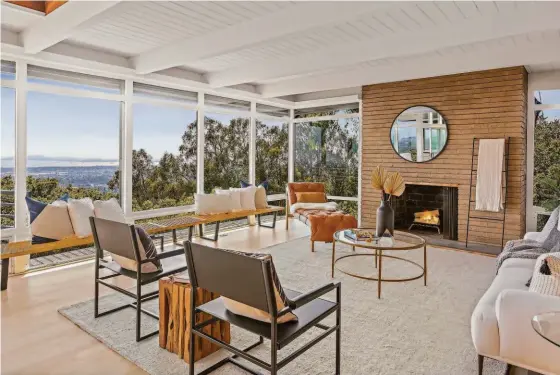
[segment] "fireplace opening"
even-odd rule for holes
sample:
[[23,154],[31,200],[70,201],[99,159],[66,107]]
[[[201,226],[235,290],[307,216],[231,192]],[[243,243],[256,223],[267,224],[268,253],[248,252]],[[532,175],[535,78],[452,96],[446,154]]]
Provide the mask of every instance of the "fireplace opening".
[[439,210],[426,210],[419,212],[414,212],[414,218],[413,223],[410,225],[409,230],[410,232],[415,226],[420,227],[436,229],[439,235],[441,234],[440,225],[441,221],[440,220],[440,214]]
[[395,212],[395,228],[412,232],[427,236],[451,240],[457,240],[458,206],[458,187],[432,185],[412,184],[407,184],[405,191],[402,196],[395,199],[393,203],[393,207]]

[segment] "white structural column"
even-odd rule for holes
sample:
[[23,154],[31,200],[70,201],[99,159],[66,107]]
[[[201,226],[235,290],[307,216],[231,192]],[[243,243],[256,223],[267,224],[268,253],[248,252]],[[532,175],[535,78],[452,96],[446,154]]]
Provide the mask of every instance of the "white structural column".
[[197,193],[201,194],[204,193],[204,158],[205,136],[205,126],[204,122],[205,117],[204,108],[204,93],[200,92],[198,94],[197,124]]
[[26,90],[27,72],[27,64],[23,62],[16,62],[16,109],[15,150],[15,218],[16,240],[22,240],[29,239],[28,214],[25,199],[27,189],[26,187],[27,165],[27,94]]
[[288,132],[288,182],[294,182],[295,174],[295,138],[294,109],[290,109],[289,113]]
[[122,156],[121,163],[121,200],[126,217],[130,217],[132,213],[132,182],[133,166],[132,162],[133,144],[133,80],[125,80],[124,91],[125,100],[122,107],[123,109],[121,125],[121,152]]
[[256,118],[257,114],[256,109],[256,102],[251,102],[250,112],[251,111],[250,117],[249,140],[249,183],[256,186]]
[[[28,224],[28,212],[25,199],[27,190],[26,182],[27,172],[27,69],[27,64],[23,62],[16,62],[16,92],[15,143],[15,231],[14,241],[30,240],[30,230]],[[11,270],[17,273],[25,271],[28,267],[29,259],[29,255],[13,258],[11,265]]]

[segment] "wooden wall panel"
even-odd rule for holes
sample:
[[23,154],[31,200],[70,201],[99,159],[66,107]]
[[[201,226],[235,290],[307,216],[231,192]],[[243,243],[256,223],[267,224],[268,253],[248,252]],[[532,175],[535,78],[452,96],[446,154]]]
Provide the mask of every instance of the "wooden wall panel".
[[[526,152],[527,74],[524,66],[405,81],[363,86],[362,139],[362,226],[375,226],[376,211],[381,195],[370,187],[371,171],[379,164],[393,171],[399,171],[407,183],[457,184],[459,188],[458,231],[459,241],[464,241],[466,233],[472,142],[473,137],[511,137],[505,235],[506,240],[521,238],[525,231]],[[403,109],[417,105],[432,106],[447,119],[449,135],[447,147],[439,157],[427,163],[415,164],[403,160],[393,151],[389,137],[392,121]],[[470,241],[494,245],[499,244],[501,236],[501,223],[470,219]]]

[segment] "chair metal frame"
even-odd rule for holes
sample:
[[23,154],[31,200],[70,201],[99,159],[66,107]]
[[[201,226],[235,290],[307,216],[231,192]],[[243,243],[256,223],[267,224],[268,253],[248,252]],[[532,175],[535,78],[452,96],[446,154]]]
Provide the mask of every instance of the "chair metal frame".
[[[189,375],[195,375],[193,359],[195,355],[195,335],[203,338],[234,354],[225,358],[199,373],[198,375],[206,375],[228,363],[233,364],[254,375],[261,375],[261,373],[237,361],[238,356],[270,372],[271,375],[276,375],[278,371],[332,333],[336,332],[335,374],[340,374],[341,356],[341,282],[332,282],[306,293],[301,294],[289,302],[288,306],[279,311],[277,310],[271,260],[264,260],[262,264],[269,311],[271,316],[270,333],[271,350],[269,363],[247,353],[264,342],[263,336],[259,336],[259,341],[243,349],[237,348],[227,343],[213,337],[203,331],[204,327],[221,319],[215,316],[196,325],[196,314],[209,312],[201,310],[201,306],[196,306],[196,293],[191,293],[190,303],[191,311],[190,321],[191,327],[189,338]],[[279,318],[335,289],[336,289],[336,302],[334,306],[311,321],[304,328],[280,342],[278,338],[278,318]],[[277,351],[313,327],[318,328],[325,331],[278,362]],[[185,241],[184,244],[190,281],[192,288],[198,288],[198,285],[190,241]],[[319,323],[336,311],[336,323],[332,327]]]
[[[164,277],[172,275],[176,273],[184,272],[187,268],[186,266],[156,273],[142,273],[141,268],[143,264],[153,262],[154,258],[141,260],[136,229],[135,225],[128,225],[130,231],[137,268],[136,272],[125,270],[118,272],[114,267],[110,267],[111,262],[104,259],[103,254],[104,249],[101,246],[97,231],[96,220],[104,220],[98,218],[90,217],[90,222],[96,250],[95,255],[95,269],[94,314],[95,319],[130,307],[136,309],[136,341],[138,342],[155,335],[159,333],[159,329],[141,336],[141,314],[143,313],[159,321],[159,315],[143,308],[142,303],[159,297],[159,290],[153,291],[142,295],[142,286],[155,282]],[[103,312],[99,312],[99,285],[103,285],[136,300],[134,302],[117,307]],[[125,276],[136,280],[136,293],[104,281],[117,276]],[[157,254],[156,259],[160,260],[175,256],[184,255],[183,249],[179,249]],[[104,276],[100,276],[100,269],[106,269],[113,273]]]

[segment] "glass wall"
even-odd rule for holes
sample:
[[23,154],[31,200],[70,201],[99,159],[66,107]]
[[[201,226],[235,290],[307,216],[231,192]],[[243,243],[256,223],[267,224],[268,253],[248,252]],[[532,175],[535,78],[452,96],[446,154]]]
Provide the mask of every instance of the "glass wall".
[[359,172],[359,115],[353,107],[346,106],[342,109],[332,108],[326,111],[312,113],[306,112],[300,114],[301,118],[295,125],[295,181],[322,182],[326,185],[327,194],[331,196],[351,198],[355,199],[339,201],[339,205],[357,215],[358,180]]
[[288,123],[283,121],[273,120],[262,120],[256,119],[256,148],[255,177],[256,183],[259,184],[266,180],[268,184],[267,194],[279,194],[284,193],[288,182]]
[[[127,81],[120,80],[23,64],[27,69],[27,86],[23,86],[25,100],[21,105],[26,114],[27,171],[26,190],[32,198],[51,203],[66,193],[75,198],[88,197],[95,199],[122,198],[125,192],[132,192],[121,203],[133,219],[140,220],[159,216],[188,213],[183,206],[191,206],[198,185],[208,194],[217,188],[239,187],[242,182],[267,182],[269,199],[281,199],[289,179],[289,151],[292,145],[295,181],[320,181],[326,183],[328,194],[342,205],[356,206],[358,191],[358,152],[359,116],[357,103],[340,106],[318,107],[295,110],[293,120],[288,109],[241,99],[204,94],[204,102],[199,102],[200,93],[180,90]],[[2,61],[2,226],[14,226],[14,206],[6,192],[14,190],[15,172],[15,115],[20,109],[16,108],[15,89],[18,83],[14,63]],[[204,118],[204,130],[197,121]],[[291,120],[294,132],[290,134]]]
[[537,215],[537,229],[541,229],[545,224],[550,212],[560,205],[560,90],[542,90],[540,91],[535,91],[535,112],[534,145],[535,149],[534,158],[533,203],[541,213]]
[[100,92],[120,90],[120,81],[94,77],[87,81],[88,76],[30,66],[28,72],[28,83],[52,85],[62,87],[61,91],[69,94],[29,91],[27,97],[27,192],[34,199],[50,203],[66,193],[73,198],[89,197],[96,199],[120,198],[120,149],[121,101],[81,96],[82,90],[89,91],[97,87]]
[[0,184],[1,220],[1,228],[13,228],[15,216],[15,161],[15,99],[15,89],[2,86],[1,91],[1,180]]
[[249,129],[250,121],[249,117],[231,115],[214,113],[205,113],[205,120],[204,170],[204,191],[209,194],[217,188],[226,189],[232,187],[240,187],[241,181],[249,182]]
[[[197,112],[180,106],[170,105],[160,105],[138,102],[133,105],[133,139],[132,162],[132,211],[140,211],[189,205],[194,203],[193,195],[196,191],[197,165]],[[134,94],[136,96],[183,104],[196,99],[196,94],[174,90],[154,89],[145,85],[139,87],[135,85]]]

